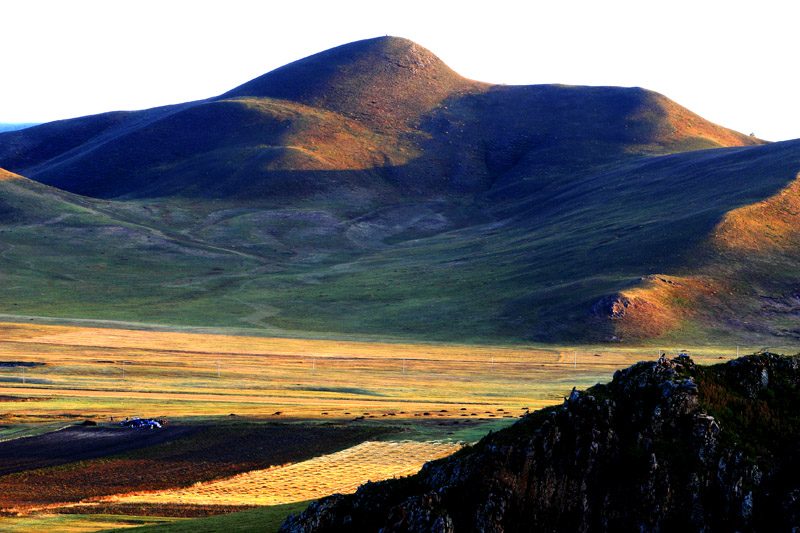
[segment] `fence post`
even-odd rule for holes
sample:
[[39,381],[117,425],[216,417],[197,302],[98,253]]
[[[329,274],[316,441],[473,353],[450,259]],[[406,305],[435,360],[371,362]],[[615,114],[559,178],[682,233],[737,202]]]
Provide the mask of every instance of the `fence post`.
[[26,382],[25,372],[25,368],[23,365],[22,370],[22,375],[23,375],[22,379],[22,383],[25,384]]
[[405,357],[402,361],[402,373],[405,374]]
[[574,354],[574,368],[577,369],[577,351],[575,351]]

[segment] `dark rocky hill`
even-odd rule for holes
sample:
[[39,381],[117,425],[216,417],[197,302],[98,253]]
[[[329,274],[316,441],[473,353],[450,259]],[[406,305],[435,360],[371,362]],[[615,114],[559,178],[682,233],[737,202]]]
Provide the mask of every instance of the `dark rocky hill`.
[[427,464],[417,476],[362,486],[354,496],[335,495],[315,503],[299,517],[290,517],[281,528],[282,533],[350,531],[416,532],[631,531],[796,531],[800,513],[800,359],[765,353],[710,367],[697,367],[688,356],[639,364],[616,373],[611,383],[573,392],[563,405],[529,414],[509,429],[488,435],[474,446],[446,459]]

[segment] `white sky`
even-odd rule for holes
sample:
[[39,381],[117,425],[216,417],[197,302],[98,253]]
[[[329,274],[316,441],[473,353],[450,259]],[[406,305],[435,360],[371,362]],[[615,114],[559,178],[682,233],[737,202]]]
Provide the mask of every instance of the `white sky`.
[[800,104],[797,97],[800,2],[775,0],[634,0],[420,1],[300,0],[264,1],[228,0],[217,2],[170,0],[0,0],[0,122],[39,122],[122,109],[139,109],[215,96],[286,63],[341,44],[382,35],[404,36],[427,48],[465,77],[489,82],[512,84],[566,83],[580,85],[640,86],[658,91],[711,121],[773,141],[800,137]]

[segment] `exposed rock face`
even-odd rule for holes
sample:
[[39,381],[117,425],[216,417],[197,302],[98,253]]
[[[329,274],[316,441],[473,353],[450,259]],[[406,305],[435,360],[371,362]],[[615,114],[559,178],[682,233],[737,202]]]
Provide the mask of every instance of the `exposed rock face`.
[[621,293],[617,293],[603,298],[593,307],[592,312],[596,315],[613,319],[617,319],[625,317],[627,314],[627,309],[633,305],[633,302],[628,297]]
[[646,531],[800,531],[800,365],[799,358],[759,354],[712,367],[696,367],[689,357],[642,363],[616,373],[611,383],[573,392],[563,405],[529,414],[509,429],[485,437],[477,444],[447,459],[427,464],[416,477],[363,485],[354,496],[332,496],[315,503],[299,517],[291,517],[282,525],[281,532],[379,531],[398,532]]

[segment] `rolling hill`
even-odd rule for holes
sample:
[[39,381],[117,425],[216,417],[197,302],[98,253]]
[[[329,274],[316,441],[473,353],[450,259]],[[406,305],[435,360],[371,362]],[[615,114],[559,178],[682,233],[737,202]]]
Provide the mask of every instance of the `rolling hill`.
[[105,198],[133,198],[184,197],[302,199],[346,193],[350,202],[361,200],[362,205],[400,201],[411,195],[471,194],[486,191],[510,170],[562,173],[628,155],[677,152],[690,149],[759,144],[758,140],[713,125],[660,95],[640,89],[547,86],[507,87],[475,82],[460,77],[428,51],[410,41],[397,38],[380,38],[348,44],[287,65],[213,99],[137,112],[119,112],[52,123],[3,136],[0,146],[0,166],[34,179],[79,194]]
[[171,289],[169,285],[182,276],[202,275],[208,272],[215,258],[233,256],[241,266],[258,264],[244,255],[167,233],[137,221],[139,207],[125,206],[75,195],[33,181],[0,169],[0,274],[4,287],[1,308],[9,320],[47,320],[39,314],[65,318],[85,318],[127,320],[141,320],[149,305],[162,309],[170,304],[170,297],[187,297],[186,293]]
[[[752,342],[789,341],[800,335],[793,268],[800,253],[794,221],[800,140],[770,144],[711,123],[659,94],[640,88],[561,86],[500,86],[464,79],[422,47],[405,39],[385,37],[348,44],[286,65],[211,99],[143,111],[106,113],[0,134],[0,167],[53,187],[46,192],[91,212],[62,218],[61,207],[48,204],[53,231],[37,231],[21,257],[21,236],[0,258],[0,271],[13,270],[22,279],[0,304],[0,313],[141,322],[172,326],[214,327],[291,334],[299,332],[485,342],[684,339],[688,342],[741,339]],[[26,214],[2,217],[3,230],[21,232]],[[13,193],[3,190],[3,205],[18,205]],[[70,231],[54,230],[69,221]]]

